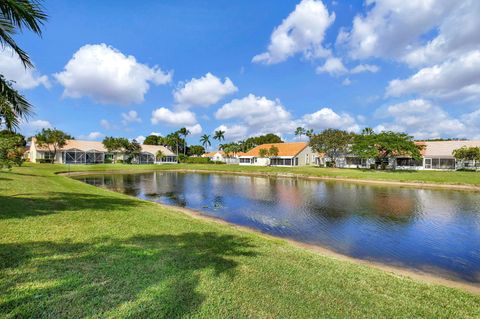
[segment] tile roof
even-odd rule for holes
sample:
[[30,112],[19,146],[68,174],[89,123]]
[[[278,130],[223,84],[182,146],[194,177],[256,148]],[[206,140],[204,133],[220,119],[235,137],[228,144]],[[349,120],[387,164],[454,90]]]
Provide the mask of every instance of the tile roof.
[[[77,149],[84,152],[89,151],[107,152],[102,142],[95,141],[75,140],[67,140],[67,141],[64,147],[62,147],[61,151],[64,151],[73,149]],[[155,155],[160,149],[164,155],[171,156],[176,155],[167,148],[163,146],[155,145],[141,145],[143,152],[147,152]],[[42,150],[47,151],[49,147],[40,147],[36,144],[36,149],[41,151]],[[32,142],[36,142],[33,139]]]
[[278,156],[295,156],[308,146],[308,143],[304,142],[292,142],[288,143],[278,143],[264,144],[257,146],[241,156],[249,156],[258,157],[259,155],[260,149],[270,149],[271,146],[274,146],[278,148]]
[[464,146],[469,147],[480,147],[480,140],[465,140],[463,141],[427,141],[423,142],[426,146],[423,152],[422,152],[425,157],[431,156],[435,157],[444,156],[451,157],[453,151],[460,148]]

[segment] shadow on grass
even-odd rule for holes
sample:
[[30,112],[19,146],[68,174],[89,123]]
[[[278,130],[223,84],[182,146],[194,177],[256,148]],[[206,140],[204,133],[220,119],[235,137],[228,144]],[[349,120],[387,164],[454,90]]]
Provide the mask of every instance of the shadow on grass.
[[229,235],[220,235],[213,233],[184,233],[177,235],[154,235],[135,237],[124,240],[114,240],[103,238],[89,243],[57,242],[36,242],[20,244],[0,244],[0,299],[0,317],[82,317],[86,316],[178,318],[195,312],[206,298],[198,289],[202,277],[208,282],[217,281],[228,289],[237,267],[239,258],[252,257],[256,256],[253,245],[245,238]]
[[32,193],[20,194],[9,196],[4,196],[0,195],[0,219],[15,218],[23,218],[33,216],[44,215],[67,211],[93,210],[100,211],[120,211],[128,209],[129,207],[141,205],[138,200],[123,198],[118,198],[110,196],[105,196],[83,193],[53,192],[46,192],[44,193]]

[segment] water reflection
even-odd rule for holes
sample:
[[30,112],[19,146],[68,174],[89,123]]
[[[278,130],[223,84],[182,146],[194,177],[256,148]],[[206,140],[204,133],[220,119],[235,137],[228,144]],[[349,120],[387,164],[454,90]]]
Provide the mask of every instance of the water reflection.
[[189,174],[174,172],[156,172],[154,173],[118,175],[98,175],[78,178],[88,183],[121,192],[144,199],[198,210],[207,215],[218,217],[231,222],[256,228],[264,232],[324,246],[350,256],[420,269],[447,276],[480,283],[480,194],[467,192],[396,187],[385,187],[339,182],[326,182],[288,178],[280,178],[211,174]]

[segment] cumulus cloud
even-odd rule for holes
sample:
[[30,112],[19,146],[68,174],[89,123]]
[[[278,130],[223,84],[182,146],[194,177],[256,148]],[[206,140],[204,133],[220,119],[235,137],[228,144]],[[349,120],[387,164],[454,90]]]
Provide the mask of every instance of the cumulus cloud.
[[49,121],[45,120],[37,119],[38,120],[26,121],[22,121],[20,124],[20,130],[23,134],[28,136],[33,135],[45,128],[53,128],[53,126]]
[[163,123],[171,125],[184,126],[192,126],[197,124],[196,117],[194,113],[186,110],[180,111],[171,111],[170,109],[163,107],[157,109],[152,112],[151,123],[154,124]]
[[454,60],[448,60],[443,63],[429,67],[422,68],[417,73],[406,79],[397,79],[390,81],[386,91],[387,96],[399,96],[401,95],[415,93],[427,96],[445,98],[478,99],[480,96],[480,50],[473,51]]
[[317,67],[316,72],[319,73],[328,73],[331,75],[336,76],[345,74],[349,72],[347,68],[346,68],[341,60],[341,59],[334,57],[329,57],[325,62],[323,66],[321,66]]
[[313,113],[306,114],[302,117],[300,122],[302,126],[313,129],[318,131],[329,128],[341,129],[353,132],[357,132],[361,129],[353,117],[346,113],[339,114],[334,111],[330,108],[323,108]]
[[270,64],[282,62],[298,53],[302,53],[306,58],[324,57],[329,55],[329,51],[322,46],[326,31],[335,19],[335,13],[330,14],[321,0],[302,0],[283,22],[275,28],[271,36],[267,51],[253,57],[252,62]]
[[105,136],[104,134],[97,131],[93,131],[95,132],[91,132],[85,135],[81,135],[80,134],[79,139],[84,140],[97,140],[104,137]]
[[238,89],[228,77],[225,78],[223,82],[218,77],[208,72],[206,75],[200,78],[194,78],[183,84],[173,92],[175,102],[180,106],[186,107],[193,106],[209,106],[216,103],[226,96],[238,91]]
[[10,47],[4,47],[0,52],[0,69],[3,76],[8,80],[15,82],[14,87],[21,90],[32,89],[41,85],[49,89],[51,85],[49,81],[48,76],[38,74],[35,68],[25,68],[20,60]]
[[100,124],[104,129],[109,130],[114,128],[114,125],[107,120],[106,119],[102,119],[100,122]]
[[[383,121],[374,129],[378,131],[387,130],[402,131],[412,135],[417,139],[440,138],[444,137],[467,138],[478,137],[480,133],[480,129],[475,120],[475,113],[463,115],[459,118],[453,117],[440,107],[425,99],[415,99],[388,106],[377,110],[375,115]],[[467,121],[471,118],[471,122]],[[480,119],[480,116],[476,118]]]
[[145,142],[146,137],[142,135],[140,135],[130,140],[136,140],[138,143],[143,144],[144,140]]
[[186,126],[186,128],[190,131],[191,135],[197,135],[201,133],[202,133],[203,130],[201,125],[197,123],[197,124],[190,126]]
[[139,117],[137,112],[133,110],[130,111],[126,113],[121,113],[122,119],[122,123],[125,125],[135,122],[139,123],[141,122],[141,118]]
[[150,67],[144,64],[139,63],[133,55],[126,56],[121,52],[114,48],[105,44],[88,44],[79,49],[65,66],[63,71],[54,75],[57,80],[64,88],[63,96],[74,98],[89,97],[98,103],[107,104],[117,104],[126,105],[134,103],[140,103],[144,101],[144,97],[150,87],[150,84],[160,85],[165,84],[170,82],[172,78],[172,72],[164,72],[158,66]]
[[317,67],[316,72],[319,73],[327,73],[333,76],[338,76],[348,74],[356,74],[363,73],[367,72],[374,73],[378,72],[380,68],[378,66],[370,64],[361,64],[357,65],[350,70],[345,66],[340,58],[336,57],[329,57],[322,66]]
[[228,141],[234,141],[239,140],[245,138],[248,134],[248,127],[244,125],[225,125],[223,124],[219,126],[214,130],[216,131],[220,130],[225,132],[225,139]]
[[351,31],[342,30],[337,37],[337,43],[345,43],[349,48],[349,53],[352,58],[359,59],[372,57],[391,58],[402,58],[412,50],[416,44],[424,34],[437,28],[441,22],[459,6],[458,1],[449,0],[410,1],[394,0],[366,0],[368,10],[365,15],[359,14],[354,19]]

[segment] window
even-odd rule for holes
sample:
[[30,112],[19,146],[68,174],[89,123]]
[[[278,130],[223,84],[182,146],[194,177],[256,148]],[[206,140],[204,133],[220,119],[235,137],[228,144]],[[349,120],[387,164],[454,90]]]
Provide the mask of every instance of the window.
[[52,152],[44,152],[43,154],[43,158],[46,160],[53,160],[54,158],[54,153]]
[[250,164],[251,162],[250,158],[240,158],[239,161],[241,163],[246,163]]
[[366,160],[358,157],[346,157],[346,164],[349,165],[363,166],[366,165]]
[[436,169],[454,169],[455,167],[455,159],[451,158],[433,158],[432,161],[431,168]]
[[397,158],[396,160],[397,166],[411,167],[422,166],[423,166],[423,161],[422,159],[418,160],[416,160],[412,158]]
[[[289,158],[271,158],[270,163],[270,165],[275,166],[292,166],[293,164],[293,159]],[[297,165],[298,165],[298,158],[296,158]]]

